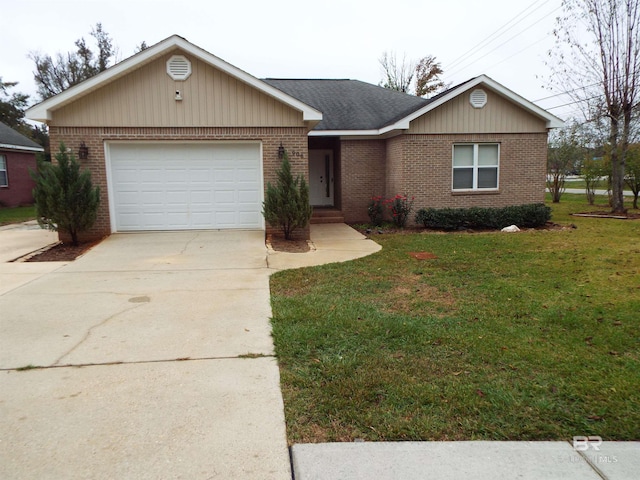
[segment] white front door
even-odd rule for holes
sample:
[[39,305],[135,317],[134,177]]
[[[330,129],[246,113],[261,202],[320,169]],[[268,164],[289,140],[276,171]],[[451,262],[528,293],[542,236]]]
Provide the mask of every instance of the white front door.
[[309,150],[309,180],[310,200],[311,206],[334,206],[333,166],[333,150]]

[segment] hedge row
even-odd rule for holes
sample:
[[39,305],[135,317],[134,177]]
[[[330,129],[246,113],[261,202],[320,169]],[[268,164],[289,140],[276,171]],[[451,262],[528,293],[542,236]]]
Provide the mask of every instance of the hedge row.
[[415,219],[416,223],[421,224],[426,228],[453,230],[464,228],[486,228],[501,229],[507,226],[515,225],[519,227],[532,228],[542,226],[551,219],[551,209],[543,204],[527,204],[529,205],[510,206],[502,208],[488,208],[474,207],[465,209],[459,208],[449,208],[437,209],[431,208],[418,210]]

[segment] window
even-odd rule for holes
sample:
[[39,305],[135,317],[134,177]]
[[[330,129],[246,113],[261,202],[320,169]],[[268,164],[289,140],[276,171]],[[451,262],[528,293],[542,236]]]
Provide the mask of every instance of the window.
[[499,144],[458,144],[453,146],[453,190],[474,190],[497,189],[498,185],[499,153]]
[[7,187],[8,185],[7,165],[6,158],[4,155],[0,155],[0,187]]

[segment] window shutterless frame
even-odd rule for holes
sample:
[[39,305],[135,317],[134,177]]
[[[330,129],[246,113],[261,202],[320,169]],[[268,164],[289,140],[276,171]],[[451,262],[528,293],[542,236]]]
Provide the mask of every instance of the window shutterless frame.
[[452,191],[490,191],[497,190],[499,185],[500,147],[499,143],[457,143],[452,146]]
[[7,187],[8,185],[8,180],[7,163],[6,156],[2,155],[0,155],[0,187]]

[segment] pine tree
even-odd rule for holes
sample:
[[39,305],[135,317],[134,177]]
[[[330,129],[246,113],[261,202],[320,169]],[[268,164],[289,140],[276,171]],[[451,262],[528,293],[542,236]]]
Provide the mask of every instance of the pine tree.
[[72,154],[67,153],[65,145],[61,142],[59,151],[56,155],[57,164],[49,164],[41,162],[38,167],[38,172],[31,174],[36,182],[36,186],[33,191],[39,225],[50,230],[68,233],[71,237],[73,246],[78,246],[78,234],[88,229],[95,223],[100,197],[99,187],[92,187],[91,175],[88,170],[80,172],[80,165]]
[[307,226],[312,214],[312,208],[309,203],[309,188],[303,177],[299,175],[294,179],[291,170],[291,166],[285,151],[281,167],[277,172],[277,183],[275,187],[269,182],[267,186],[266,197],[263,203],[263,214],[268,223],[274,226],[278,226],[282,229],[285,239],[289,240],[295,228],[303,228]]

